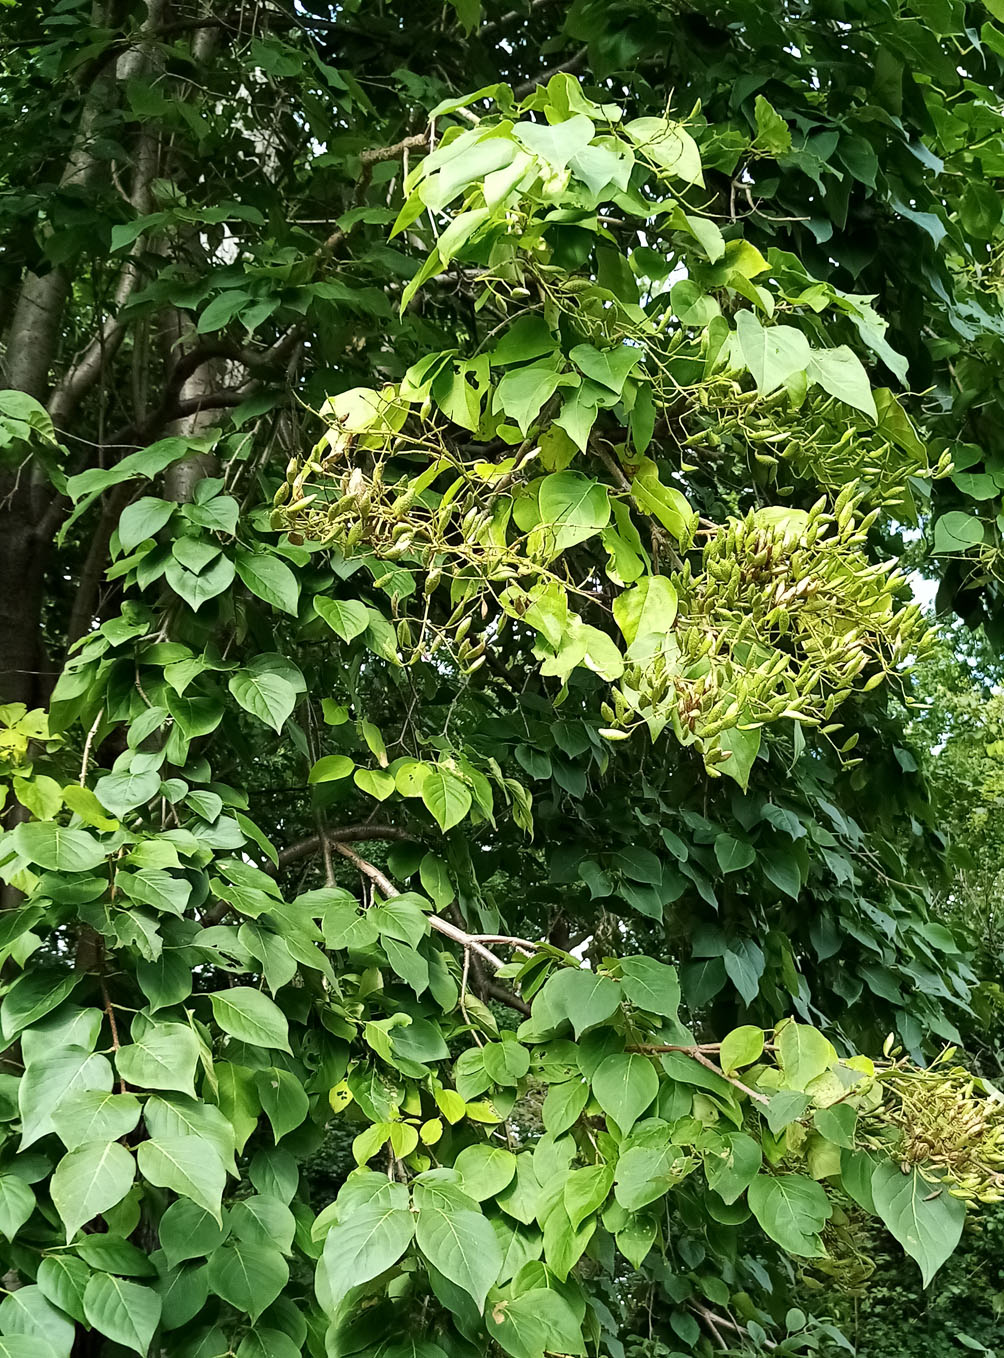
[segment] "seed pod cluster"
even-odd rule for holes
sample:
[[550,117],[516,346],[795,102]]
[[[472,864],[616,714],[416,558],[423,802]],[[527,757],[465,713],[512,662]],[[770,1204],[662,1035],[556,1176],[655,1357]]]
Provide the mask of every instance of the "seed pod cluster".
[[946,1179],[949,1193],[967,1202],[990,1204],[1004,1201],[1004,1096],[965,1069],[951,1065],[955,1052],[951,1048],[924,1070],[897,1063],[879,1077],[879,1086],[884,1101],[869,1116],[867,1127],[876,1146],[892,1147],[906,1169],[915,1166],[935,1183]]
[[761,512],[731,520],[708,540],[698,572],[687,559],[675,581],[679,599],[677,627],[656,651],[629,665],[613,694],[613,722],[624,727],[643,720],[655,734],[670,722],[683,743],[696,743],[712,768],[731,756],[721,748],[721,733],[738,727],[750,729],[785,718],[821,728],[854,690],[868,690],[930,644],[926,626],[917,605],[900,606],[896,597],[905,582],[886,565],[870,563],[862,550],[875,513],[857,518],[859,501],[853,488],[846,488],[829,510],[822,499],[807,513],[792,511],[771,517]]

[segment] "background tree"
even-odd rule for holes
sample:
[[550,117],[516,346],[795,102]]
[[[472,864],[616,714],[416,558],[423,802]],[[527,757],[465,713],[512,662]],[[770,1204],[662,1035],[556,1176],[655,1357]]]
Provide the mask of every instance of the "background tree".
[[[867,1269],[859,1214],[876,1211],[931,1275],[963,1228],[958,1196],[997,1194],[996,1105],[963,1078],[845,1059],[894,1040],[918,1063],[997,1018],[924,778],[933,772],[905,730],[899,669],[926,640],[908,590],[881,566],[919,521],[943,570],[942,599],[997,638],[998,468],[1000,63],[1004,34],[983,6],[538,4],[201,8],[157,3],[5,9],[3,535],[5,854],[5,1144],[0,1196],[10,1286],[0,1325],[13,1358],[131,1349],[172,1354],[561,1352],[777,1346],[790,1353],[842,1340],[792,1308],[795,1271],[853,1282]],[[338,1193],[318,1172],[324,1131],[345,1142],[361,1167]]]

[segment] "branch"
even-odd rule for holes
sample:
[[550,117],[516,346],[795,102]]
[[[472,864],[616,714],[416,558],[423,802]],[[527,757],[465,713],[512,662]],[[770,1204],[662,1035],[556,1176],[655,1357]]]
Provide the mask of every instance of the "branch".
[[[419,150],[428,146],[430,140],[431,128],[424,132],[407,137],[392,145],[363,151],[360,156],[361,171],[354,195],[356,205],[361,202],[372,177],[372,169],[375,164],[404,157],[412,150]],[[321,260],[331,255],[347,238],[347,232],[339,227],[318,247],[314,254],[315,259]]]
[[[473,935],[468,933],[439,916],[433,914],[427,917],[431,928],[461,945],[466,950],[473,952],[498,970],[506,965],[502,959],[492,952]],[[384,873],[374,865],[363,859],[345,844],[334,843],[335,849],[373,882],[386,897],[393,898],[402,894]]]
[[688,1045],[666,1044],[636,1044],[626,1050],[650,1054],[678,1052],[686,1055],[762,1105],[769,1105],[769,1098],[736,1078],[727,1074],[704,1053],[708,1051],[719,1051],[721,1044],[698,1044]]
[[512,23],[519,20],[527,21],[535,10],[554,2],[554,0],[531,0],[528,11],[513,10],[503,15],[498,19],[485,24],[480,28],[478,36],[483,37]]
[[80,401],[99,379],[120,347],[133,318],[125,313],[125,308],[141,277],[137,259],[143,244],[138,240],[123,267],[115,294],[116,314],[107,318],[97,336],[92,339],[81,355],[60,380],[49,401],[48,408],[51,418],[58,429],[72,415]]
[[[377,823],[371,824],[362,823],[329,830],[325,834],[329,844],[333,844],[371,840],[394,841],[411,841],[416,839],[415,835],[401,827]],[[283,868],[299,859],[312,855],[322,847],[320,835],[315,835],[289,846],[279,852],[279,868]]]
[[545,83],[556,74],[575,71],[584,64],[588,55],[588,46],[584,46],[565,62],[541,72],[535,76],[515,87],[514,96],[516,100],[521,100],[533,93],[536,88]]

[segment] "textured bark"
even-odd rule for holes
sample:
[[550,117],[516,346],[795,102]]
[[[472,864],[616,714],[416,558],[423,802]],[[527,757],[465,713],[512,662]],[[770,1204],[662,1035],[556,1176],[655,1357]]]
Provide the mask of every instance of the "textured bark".
[[42,276],[30,272],[24,279],[14,311],[7,340],[4,370],[6,387],[25,392],[44,403],[48,394],[49,377],[64,309],[69,290],[69,279],[62,269],[57,268]]
[[[30,462],[17,468],[4,468],[0,477],[0,702],[24,702],[30,707],[41,705],[53,684],[42,645],[41,620],[44,574],[50,534],[46,514],[55,493]],[[24,280],[9,330],[4,376],[5,385],[44,402],[69,285],[61,269],[42,276],[30,274]]]

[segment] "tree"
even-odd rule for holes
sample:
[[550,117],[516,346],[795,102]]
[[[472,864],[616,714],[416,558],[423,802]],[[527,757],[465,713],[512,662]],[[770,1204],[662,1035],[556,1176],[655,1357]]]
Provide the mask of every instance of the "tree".
[[[934,910],[944,851],[898,705],[909,663],[934,646],[905,578],[885,560],[905,524],[931,525],[947,598],[993,631],[996,614],[995,248],[993,175],[1004,125],[992,95],[1004,36],[987,20],[976,43],[961,5],[834,7],[824,16],[779,4],[687,12],[641,5],[336,7],[212,11],[150,3],[5,12],[9,113],[4,439],[4,915],[2,1236],[10,1290],[0,1313],[8,1353],[315,1354],[622,1354],[631,1335],[682,1348],[799,1351],[842,1342],[839,1330],[790,1310],[792,1268],[830,1275],[852,1256],[860,1214],[877,1215],[930,1279],[960,1239],[968,1203],[1001,1196],[1000,1097],[937,1050],[970,1031],[975,953],[964,923]],[[351,1128],[354,1171],[318,1202],[301,1173],[328,1135]]]

